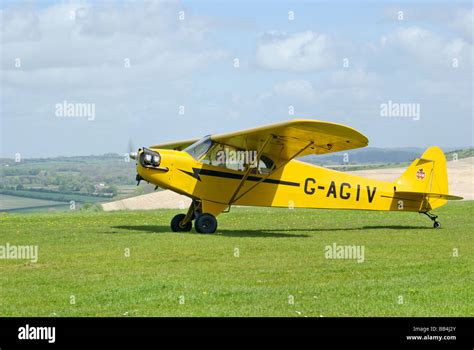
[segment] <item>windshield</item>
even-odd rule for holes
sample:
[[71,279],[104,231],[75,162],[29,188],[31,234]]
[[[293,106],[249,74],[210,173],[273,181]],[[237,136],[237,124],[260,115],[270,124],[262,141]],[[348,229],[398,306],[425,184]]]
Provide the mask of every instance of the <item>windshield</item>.
[[189,146],[182,151],[184,151],[188,153],[194,158],[198,160],[210,149],[213,144],[213,142],[210,137],[211,136],[207,136],[202,139]]

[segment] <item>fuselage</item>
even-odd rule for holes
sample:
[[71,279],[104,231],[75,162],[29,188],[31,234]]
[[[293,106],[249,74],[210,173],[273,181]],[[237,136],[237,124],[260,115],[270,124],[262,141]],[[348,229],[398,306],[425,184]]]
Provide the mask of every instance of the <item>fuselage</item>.
[[[296,160],[292,160],[278,169],[269,176],[250,172],[234,198],[232,205],[301,208],[354,209],[367,210],[395,210],[400,209],[400,201],[395,195],[396,187],[394,182],[386,182],[361,177],[317,166]],[[219,166],[215,166],[199,162],[186,152],[170,150],[158,150],[161,156],[160,170],[143,167],[140,163],[136,164],[139,176],[149,182],[195,199],[226,205],[231,200],[245,175],[243,171],[238,171]],[[404,200],[402,210],[407,211],[420,211],[421,201]]]

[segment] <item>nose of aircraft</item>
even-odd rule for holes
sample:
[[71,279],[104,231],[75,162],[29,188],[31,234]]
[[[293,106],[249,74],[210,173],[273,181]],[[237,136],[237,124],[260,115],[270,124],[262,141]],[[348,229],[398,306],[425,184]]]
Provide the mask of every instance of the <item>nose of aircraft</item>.
[[[158,166],[160,162],[161,158],[159,153],[158,152],[154,152],[145,148],[142,150],[144,150],[143,165],[149,165]],[[139,154],[142,149],[139,149],[138,152],[130,152],[128,157],[134,160],[137,160]]]
[[138,153],[136,152],[130,152],[129,155],[130,158],[134,160],[136,160],[138,155]]
[[161,158],[161,154],[157,151],[153,150],[143,147],[138,150],[138,152],[132,152],[128,154],[131,159],[137,160],[137,163],[146,168],[150,168],[160,170],[164,170],[160,168]]

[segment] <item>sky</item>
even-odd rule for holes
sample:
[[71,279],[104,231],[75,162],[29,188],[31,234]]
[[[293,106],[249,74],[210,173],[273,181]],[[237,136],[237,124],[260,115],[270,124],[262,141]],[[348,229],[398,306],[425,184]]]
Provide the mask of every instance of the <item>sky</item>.
[[345,124],[358,130],[368,137],[371,147],[465,147],[473,145],[473,30],[474,12],[471,2],[400,2],[368,1],[364,2],[276,1],[89,1],[0,1],[1,58],[0,67],[0,157],[12,158],[19,152],[24,158],[128,152],[130,143],[135,148],[166,142],[243,129],[296,118],[307,118]]

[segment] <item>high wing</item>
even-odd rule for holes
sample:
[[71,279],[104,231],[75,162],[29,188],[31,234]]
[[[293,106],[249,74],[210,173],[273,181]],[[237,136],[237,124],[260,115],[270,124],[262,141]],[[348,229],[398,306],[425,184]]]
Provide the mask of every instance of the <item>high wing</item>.
[[260,127],[246,130],[228,133],[212,135],[211,139],[217,142],[245,150],[257,150],[268,141],[262,153],[262,154],[285,161],[293,158],[311,154],[324,154],[358,148],[368,146],[368,138],[355,129],[342,125],[328,122],[306,119],[295,119],[292,120]]
[[191,139],[178,141],[166,143],[150,146],[149,148],[154,149],[167,149],[178,150],[180,151],[184,149],[194,143],[200,140],[200,138],[195,138],[197,139]]

